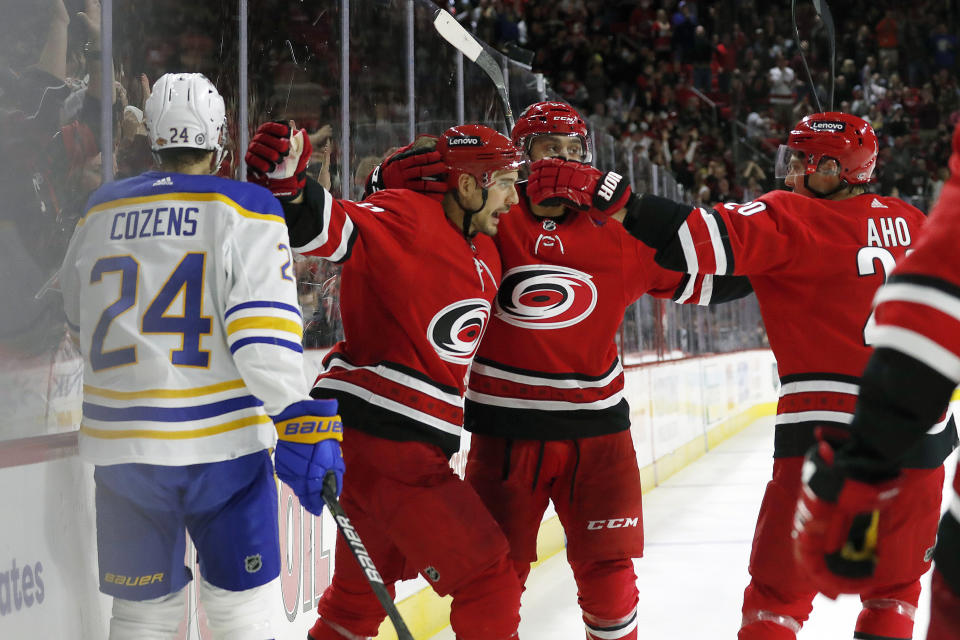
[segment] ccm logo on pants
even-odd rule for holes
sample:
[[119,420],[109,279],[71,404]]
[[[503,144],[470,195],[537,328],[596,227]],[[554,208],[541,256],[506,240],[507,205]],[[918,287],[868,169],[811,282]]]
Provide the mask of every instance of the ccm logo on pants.
[[588,521],[587,530],[595,530],[607,528],[611,529],[629,527],[635,527],[639,526],[639,517],[635,518],[618,518],[606,520],[600,520]]

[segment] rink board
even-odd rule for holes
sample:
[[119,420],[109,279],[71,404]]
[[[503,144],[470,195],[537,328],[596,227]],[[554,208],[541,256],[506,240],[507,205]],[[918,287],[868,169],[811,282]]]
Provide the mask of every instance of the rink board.
[[[73,455],[58,454],[45,461],[0,468],[0,509],[6,516],[0,539],[0,638],[71,637],[106,638],[110,600],[98,593],[94,528],[92,469]],[[631,405],[632,430],[646,492],[700,456],[719,441],[774,410],[776,395],[775,363],[769,351],[757,350],[625,368],[625,394]],[[328,514],[319,519],[305,512],[287,488],[281,486],[279,512],[283,566],[276,597],[275,618],[280,629],[276,640],[303,640],[314,621],[316,602],[331,578],[336,530]],[[440,599],[421,578],[398,585],[398,604],[415,638],[427,638],[448,624],[449,598]],[[209,639],[204,616],[191,587],[180,633],[182,640]],[[564,535],[551,508],[544,520],[538,544],[540,562],[563,549]],[[17,460],[17,442],[0,443],[0,459]],[[309,351],[306,375],[311,382],[323,353]],[[377,638],[396,638],[388,621]],[[196,570],[193,555],[189,550],[186,564]]]

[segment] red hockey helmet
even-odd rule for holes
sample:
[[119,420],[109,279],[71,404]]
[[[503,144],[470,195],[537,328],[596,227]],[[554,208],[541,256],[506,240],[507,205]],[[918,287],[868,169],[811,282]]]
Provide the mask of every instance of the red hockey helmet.
[[848,184],[864,184],[869,183],[876,164],[879,145],[877,137],[871,125],[857,116],[840,112],[828,112],[805,116],[790,132],[787,145],[782,145],[778,154],[776,174],[778,178],[786,177],[790,159],[797,153],[803,154],[804,173],[808,175],[816,172],[824,160],[833,159],[840,165],[838,176]]
[[529,153],[529,146],[533,138],[538,135],[576,136],[580,138],[584,151],[583,162],[590,162],[591,158],[588,128],[586,122],[576,110],[566,103],[546,101],[532,104],[523,111],[510,134],[514,144],[525,153]]
[[493,184],[493,174],[498,171],[518,169],[524,162],[523,153],[515,147],[508,138],[494,130],[482,125],[471,124],[452,127],[442,134],[437,144],[437,150],[447,168],[447,184],[451,189],[455,189],[461,174],[472,175],[483,189]]

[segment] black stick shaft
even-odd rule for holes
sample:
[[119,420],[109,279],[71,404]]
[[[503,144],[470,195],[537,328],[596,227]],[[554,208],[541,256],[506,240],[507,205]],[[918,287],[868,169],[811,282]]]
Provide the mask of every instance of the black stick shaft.
[[368,583],[390,619],[396,631],[399,640],[415,640],[407,627],[396,606],[380,575],[354,527],[338,501],[336,487],[336,477],[331,471],[324,479],[323,498],[352,554],[363,571]]

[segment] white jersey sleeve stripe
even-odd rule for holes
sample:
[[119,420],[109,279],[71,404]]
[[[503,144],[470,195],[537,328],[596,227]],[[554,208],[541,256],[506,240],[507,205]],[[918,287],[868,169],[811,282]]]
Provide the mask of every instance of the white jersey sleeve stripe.
[[692,235],[689,228],[688,222],[685,220],[678,231],[678,237],[680,241],[686,263],[686,272],[692,274],[698,273],[699,265],[695,247],[693,243]]
[[350,218],[346,216],[342,229],[341,241],[336,250],[330,254],[328,259],[333,262],[339,262],[345,258],[349,250],[351,241],[353,237],[354,224]]
[[[319,234],[304,246],[293,248],[299,253],[306,253],[314,251],[327,243],[330,229],[333,197],[323,188],[324,199],[322,217],[322,228]],[[344,210],[343,214],[348,222],[351,220]]]
[[716,267],[715,272],[718,275],[725,275],[727,271],[727,264],[726,253],[720,235],[718,224],[712,212],[708,212],[701,208],[700,213],[703,218],[708,231],[715,258]]
[[904,328],[888,325],[880,325],[875,327],[872,336],[874,347],[886,347],[899,351],[916,359],[955,382],[960,381],[960,358],[948,349],[943,347],[935,341],[919,333]]
[[700,305],[706,306],[710,304],[712,297],[714,278],[713,274],[704,274],[701,286],[701,294],[698,303]]
[[887,302],[895,301],[913,303],[928,306],[954,318],[960,320],[960,299],[935,288],[921,285],[906,283],[889,283],[879,289],[874,300],[875,305]]
[[675,302],[679,304],[683,304],[692,297],[695,292],[696,276],[690,273],[687,278],[686,284],[683,291],[680,296],[676,298]]

